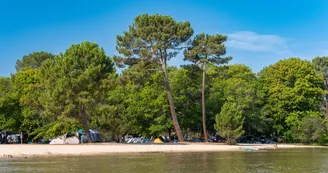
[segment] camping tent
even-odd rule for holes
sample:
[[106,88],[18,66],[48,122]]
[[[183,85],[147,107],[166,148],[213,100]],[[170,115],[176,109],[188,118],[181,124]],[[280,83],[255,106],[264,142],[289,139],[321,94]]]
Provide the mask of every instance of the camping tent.
[[[101,142],[100,133],[99,131],[91,129],[89,129],[89,133],[90,135],[91,141],[96,142]],[[80,129],[76,132],[79,133],[80,136],[86,138],[82,140],[80,141],[84,141],[81,143],[87,142],[86,133],[81,129]]]
[[79,140],[78,138],[74,136],[70,137],[67,137],[67,134],[63,134],[65,135],[62,135],[56,138],[51,140],[50,144],[79,144]]
[[156,138],[154,141],[155,144],[160,144],[164,142],[160,139],[160,138]]

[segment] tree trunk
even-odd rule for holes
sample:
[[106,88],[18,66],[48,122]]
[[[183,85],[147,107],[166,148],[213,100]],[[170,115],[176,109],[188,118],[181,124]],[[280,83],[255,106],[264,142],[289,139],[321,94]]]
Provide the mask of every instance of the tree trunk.
[[171,128],[168,128],[168,136],[170,140],[171,137]]
[[182,135],[176,115],[175,108],[172,95],[171,92],[170,83],[169,85],[168,77],[166,69],[166,64],[165,66],[164,62],[161,62],[161,65],[164,77],[164,82],[168,98],[173,122],[177,137],[178,137],[178,141],[183,142],[184,140],[182,136]]
[[85,109],[85,105],[83,104],[79,107],[81,107],[80,111],[81,115],[81,117],[83,129],[87,137],[88,141],[88,143],[91,143],[92,141],[90,137],[89,129],[88,127],[86,113]]
[[206,62],[204,62],[203,66],[203,70],[202,85],[202,112],[203,128],[204,138],[205,142],[208,142],[208,139],[206,125],[206,121],[205,106],[205,83],[206,67]]

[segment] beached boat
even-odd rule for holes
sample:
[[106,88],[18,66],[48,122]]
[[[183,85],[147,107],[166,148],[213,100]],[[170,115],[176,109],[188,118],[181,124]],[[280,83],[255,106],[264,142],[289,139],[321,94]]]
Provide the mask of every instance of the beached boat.
[[277,150],[278,148],[278,146],[276,145],[271,146],[273,145],[267,145],[265,146],[261,146],[251,147],[247,146],[243,147],[240,147],[241,150],[249,151],[260,150]]

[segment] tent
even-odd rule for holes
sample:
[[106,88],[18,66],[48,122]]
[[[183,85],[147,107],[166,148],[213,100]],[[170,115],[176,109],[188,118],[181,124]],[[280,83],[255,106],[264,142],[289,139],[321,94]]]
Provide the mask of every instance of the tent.
[[[90,135],[91,141],[96,142],[101,142],[100,133],[99,131],[91,129],[89,129],[89,133]],[[78,129],[80,130],[77,130],[77,134],[78,132],[80,136],[85,138],[85,139],[81,141],[87,142],[86,134],[82,129]]]
[[64,140],[64,143],[67,144],[79,144],[79,139],[78,138],[74,136],[75,137],[69,137]]
[[164,142],[160,139],[160,138],[156,138],[154,141],[155,144],[160,144]]
[[79,140],[78,138],[74,136],[70,137],[67,137],[67,134],[63,134],[65,135],[62,135],[56,138],[51,140],[50,144],[79,144]]
[[85,132],[81,129],[80,128],[77,132],[82,135],[85,135]]
[[193,139],[189,141],[191,142],[201,142],[203,141],[199,138],[193,138]]
[[64,140],[59,138],[55,138],[54,140],[53,138],[49,144],[64,144]]

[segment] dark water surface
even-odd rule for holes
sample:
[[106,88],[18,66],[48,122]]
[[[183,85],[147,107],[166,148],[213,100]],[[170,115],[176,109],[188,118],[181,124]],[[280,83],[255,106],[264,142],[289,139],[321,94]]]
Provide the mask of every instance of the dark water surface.
[[82,173],[86,172],[95,173],[103,173],[107,172],[120,173],[128,173],[126,172],[141,173],[147,172],[164,173],[193,172],[202,172],[206,173],[215,172],[229,173],[244,172],[269,173],[275,172],[306,173],[311,173],[328,172],[328,149],[293,149],[289,150],[268,151],[232,152],[202,153],[159,153],[129,154],[98,156],[62,157],[48,158],[39,157],[37,158],[17,159],[0,159],[0,172],[12,173],[16,172],[47,173]]

